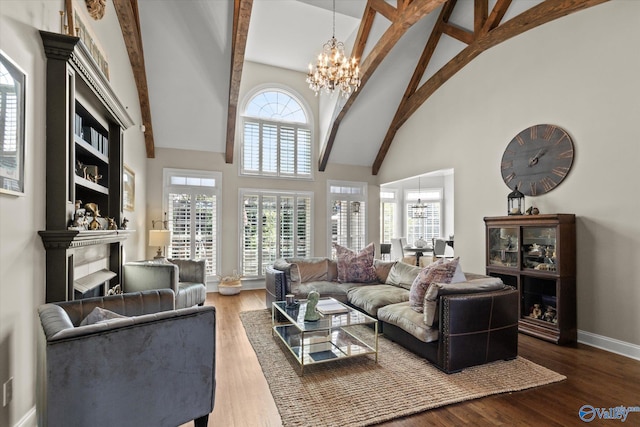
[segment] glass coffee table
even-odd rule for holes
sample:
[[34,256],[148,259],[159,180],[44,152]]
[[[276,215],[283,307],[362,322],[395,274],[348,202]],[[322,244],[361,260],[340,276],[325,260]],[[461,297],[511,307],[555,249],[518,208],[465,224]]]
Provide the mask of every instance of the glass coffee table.
[[[322,314],[319,320],[312,322],[304,322],[307,305],[306,300],[302,300],[296,305],[288,307],[285,301],[272,302],[272,334],[280,338],[296,359],[301,366],[301,374],[304,374],[304,366],[373,354],[377,364],[378,348],[378,327],[377,320],[332,298],[321,298],[318,306],[329,303],[336,309],[331,314]],[[362,327],[369,324],[373,327]]]

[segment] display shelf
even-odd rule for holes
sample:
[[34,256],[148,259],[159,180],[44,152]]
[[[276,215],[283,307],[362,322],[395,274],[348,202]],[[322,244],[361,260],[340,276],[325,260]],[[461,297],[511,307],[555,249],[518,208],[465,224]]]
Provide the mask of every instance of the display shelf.
[[[44,31],[40,31],[45,54],[47,58],[46,81],[46,230],[39,232],[46,250],[46,302],[53,302],[74,299],[74,283],[106,277],[104,288],[110,288],[120,283],[122,277],[123,243],[128,233],[111,230],[84,230],[85,225],[76,226],[73,222],[77,201],[82,200],[81,209],[88,203],[96,204],[101,214],[101,223],[106,225],[106,217],[113,218],[118,225],[122,222],[123,132],[133,125],[133,121],[93,59],[88,49],[78,37]],[[81,271],[90,277],[74,277]],[[68,229],[72,226],[80,229]]]
[[570,214],[485,217],[486,231],[486,274],[501,278],[505,284],[516,287],[520,293],[520,312],[519,331],[559,344],[575,341],[577,337],[576,316],[576,254],[575,215]]

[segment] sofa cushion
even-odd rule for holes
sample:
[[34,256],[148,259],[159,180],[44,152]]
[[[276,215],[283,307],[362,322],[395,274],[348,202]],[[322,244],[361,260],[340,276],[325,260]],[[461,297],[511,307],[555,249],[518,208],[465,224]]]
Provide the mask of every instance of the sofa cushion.
[[377,278],[378,283],[385,283],[392,268],[395,265],[396,261],[385,261],[377,259],[374,259],[374,268]]
[[353,305],[360,308],[370,315],[376,317],[379,309],[387,305],[408,301],[409,293],[406,289],[391,285],[381,284],[379,285],[370,285],[352,288],[347,291],[347,300]]
[[291,281],[296,282],[304,282],[328,280],[328,259],[324,258],[325,259],[311,259],[308,261],[298,260],[291,264],[290,271]]
[[95,307],[81,322],[79,326],[94,325],[92,324],[103,323],[113,319],[125,318],[127,317],[101,307]]
[[381,322],[392,324],[402,329],[415,337],[422,342],[428,342],[437,341],[439,336],[438,328],[429,328],[424,324],[422,314],[417,312],[412,309],[408,301],[381,307],[378,311],[378,318]]
[[336,249],[337,255],[338,280],[342,282],[368,283],[375,282],[377,278],[373,265],[375,246],[372,242],[359,252],[356,252],[350,249],[337,244],[334,245]]
[[422,313],[424,308],[424,299],[426,291],[430,284],[434,282],[443,283],[450,283],[456,271],[459,259],[457,258],[449,262],[442,262],[438,261],[424,268],[418,275],[414,281],[410,289],[410,296],[409,300],[411,308],[417,312]]
[[434,282],[429,285],[424,297],[424,323],[428,326],[437,327],[438,323],[438,298],[443,295],[454,294],[464,294],[485,292],[503,289],[505,286],[500,278],[492,277],[485,277],[458,283],[444,283]]
[[354,286],[362,286],[362,283],[346,283],[323,281],[311,281],[313,282],[299,283],[292,283],[291,292],[299,298],[306,299],[308,295],[313,289],[319,293],[321,298],[330,297],[342,302],[347,302],[347,291]]
[[411,288],[413,282],[420,272],[421,268],[417,266],[413,266],[402,262],[396,262],[391,268],[385,282],[386,284],[401,287],[408,290]]

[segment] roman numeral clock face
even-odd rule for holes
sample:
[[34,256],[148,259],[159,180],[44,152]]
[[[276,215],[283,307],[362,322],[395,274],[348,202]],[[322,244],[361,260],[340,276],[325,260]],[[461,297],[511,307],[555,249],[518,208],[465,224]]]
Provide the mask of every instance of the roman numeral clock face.
[[547,193],[555,188],[565,179],[571,168],[574,156],[574,150],[573,143],[566,131],[559,127],[546,124],[532,126],[522,131],[507,145],[502,158],[501,167],[502,178],[509,188],[513,190],[517,186],[518,190],[527,196],[535,196]]

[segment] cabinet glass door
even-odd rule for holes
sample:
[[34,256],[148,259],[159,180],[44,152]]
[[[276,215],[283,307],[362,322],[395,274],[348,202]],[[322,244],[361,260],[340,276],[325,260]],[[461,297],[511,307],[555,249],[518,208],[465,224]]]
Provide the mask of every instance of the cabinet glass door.
[[523,240],[522,244],[523,256],[523,269],[532,269],[540,271],[557,272],[556,263],[556,227],[523,227]]
[[518,262],[519,235],[517,227],[498,227],[494,228],[489,228],[488,259],[490,265],[518,268]]

